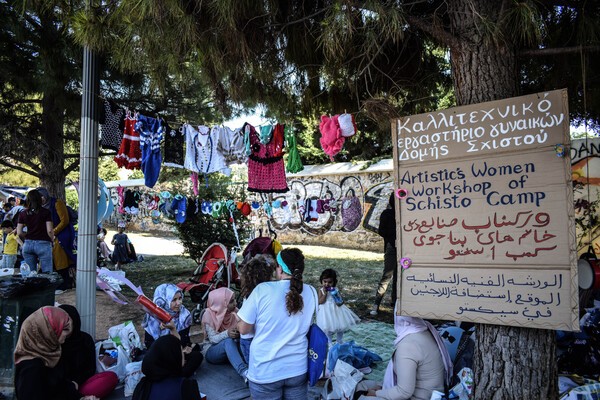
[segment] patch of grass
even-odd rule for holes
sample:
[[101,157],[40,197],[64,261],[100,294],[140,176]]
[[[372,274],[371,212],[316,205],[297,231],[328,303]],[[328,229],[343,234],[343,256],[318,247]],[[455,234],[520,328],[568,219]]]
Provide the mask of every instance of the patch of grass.
[[[371,309],[376,289],[383,270],[383,254],[375,252],[314,246],[293,246],[302,249],[306,259],[304,278],[306,283],[316,288],[320,287],[319,277],[322,271],[327,268],[334,268],[338,274],[338,287],[347,306],[363,319],[372,319],[392,323],[393,308],[390,304],[391,300],[389,287],[380,309],[379,315],[373,317],[368,313]],[[172,283],[187,282],[192,275],[197,266],[195,262],[186,256],[147,256],[142,262],[123,265],[123,269],[126,273],[127,278],[136,285],[141,287],[147,297],[152,298],[156,287],[162,283],[168,282]],[[191,310],[197,305],[191,301],[190,296],[185,296],[184,305]],[[131,299],[135,294],[128,288],[124,287],[122,292]]]

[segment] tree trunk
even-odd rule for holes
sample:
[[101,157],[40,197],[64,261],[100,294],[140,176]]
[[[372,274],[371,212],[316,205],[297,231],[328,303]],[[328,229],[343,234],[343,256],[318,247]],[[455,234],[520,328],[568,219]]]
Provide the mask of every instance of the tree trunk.
[[59,29],[60,25],[48,13],[40,13],[41,34],[44,38],[44,45],[40,49],[41,67],[48,80],[47,85],[43,93],[42,108],[41,144],[39,152],[40,170],[39,176],[40,180],[40,186],[44,186],[49,191],[50,195],[65,200],[64,140],[64,100],[66,96],[65,90],[69,80],[65,67],[63,57],[65,57],[64,47],[65,47],[63,34]]
[[46,187],[51,196],[65,200],[65,195],[64,146],[63,131],[63,123],[64,125],[63,111],[57,106],[53,95],[49,94],[45,94],[42,103],[42,143],[39,156],[40,164],[40,186]]
[[[491,0],[455,0],[449,3],[452,32],[458,44],[451,48],[450,58],[457,105],[465,105],[518,96],[518,66],[515,48],[503,28],[502,20],[503,8],[507,6],[505,1]],[[516,399],[554,399],[558,397],[555,331],[478,324],[476,328],[476,344],[474,354],[474,398],[487,400]]]

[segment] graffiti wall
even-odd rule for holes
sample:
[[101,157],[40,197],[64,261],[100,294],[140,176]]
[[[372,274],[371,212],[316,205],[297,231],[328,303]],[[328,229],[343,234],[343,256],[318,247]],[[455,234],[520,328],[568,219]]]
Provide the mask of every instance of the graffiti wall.
[[600,256],[600,176],[600,139],[596,138],[592,139],[576,139],[571,142],[571,158],[574,187],[575,215],[577,234],[577,245],[579,255],[587,251],[591,243],[596,256]]
[[[342,163],[331,165],[310,167],[298,174],[289,175],[287,180],[290,191],[284,194],[274,194],[272,198],[278,206],[277,199],[283,206],[273,208],[272,216],[260,215],[255,219],[255,225],[264,230],[268,229],[267,220],[281,242],[285,243],[327,245],[378,251],[383,251],[383,241],[377,233],[380,213],[386,208],[393,189],[392,164],[391,160],[384,160],[362,171],[361,164]],[[267,198],[260,198],[262,202]]]

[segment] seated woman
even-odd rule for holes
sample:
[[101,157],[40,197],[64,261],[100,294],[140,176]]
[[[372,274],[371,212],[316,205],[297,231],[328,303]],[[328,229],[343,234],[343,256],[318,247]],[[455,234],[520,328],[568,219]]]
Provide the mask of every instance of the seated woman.
[[23,321],[18,341],[14,353],[14,357],[16,365],[14,383],[16,397],[20,400],[99,400],[96,396],[90,395],[84,396],[78,389],[78,385],[66,377],[63,370],[57,367],[61,354],[61,346],[71,333],[73,324],[68,314],[62,309],[55,307],[41,307]]
[[117,374],[111,371],[106,371],[96,374],[95,349],[95,344],[93,339],[88,333],[81,331],[81,321],[80,316],[76,308],[71,305],[61,305],[58,307],[67,312],[72,322],[72,332],[62,345],[62,353],[57,368],[62,368],[67,379],[76,383],[79,387],[79,392],[85,395],[91,395],[101,398],[105,397],[113,391],[119,382]]
[[394,326],[397,336],[394,343],[395,350],[388,365],[382,386],[372,381],[362,381],[357,387],[357,391],[368,390],[366,397],[371,398],[401,400],[405,399],[430,400],[433,390],[444,392],[444,382],[448,383],[452,374],[452,363],[442,339],[436,329],[428,322],[418,318],[395,315],[394,320]]
[[133,394],[132,400],[152,400],[156,399],[165,400],[178,400],[182,399],[191,400],[200,400],[201,398],[196,380],[184,377],[182,368],[184,361],[181,344],[178,338],[172,335],[166,335],[158,338],[146,354],[142,362],[142,372],[144,376],[137,385]]
[[[182,304],[183,298],[183,292],[176,286],[169,283],[158,285],[155,291],[153,301],[156,305],[162,308],[174,318],[166,325],[153,316],[149,314],[145,315],[142,325],[145,329],[145,336],[144,340],[146,348],[150,349],[154,341],[160,337],[166,335],[171,334],[179,338],[185,357],[185,364],[183,368],[183,376],[187,377],[191,377],[201,364],[204,356],[198,350],[198,346],[192,346],[189,334],[192,319],[189,310]],[[192,350],[195,347],[196,351]]]
[[222,287],[214,290],[209,293],[207,307],[202,318],[202,326],[204,334],[204,341],[203,352],[208,362],[215,364],[223,364],[229,362],[240,376],[247,382],[248,364],[243,360],[238,343],[233,339],[239,339],[240,335],[237,329],[237,317],[236,312],[238,311],[234,292],[227,288]]

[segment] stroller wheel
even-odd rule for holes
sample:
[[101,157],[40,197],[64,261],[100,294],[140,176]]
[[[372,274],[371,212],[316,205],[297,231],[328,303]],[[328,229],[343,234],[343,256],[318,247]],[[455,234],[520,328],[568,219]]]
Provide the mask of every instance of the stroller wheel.
[[197,324],[201,323],[202,318],[205,311],[205,309],[199,309],[197,308],[192,311],[192,318],[193,322]]

